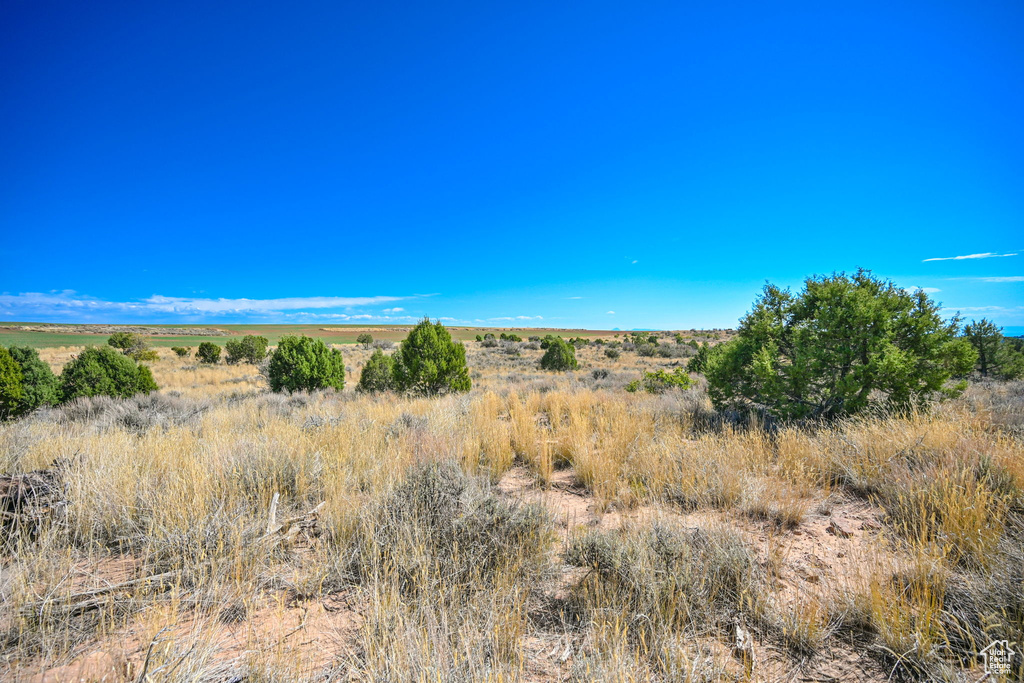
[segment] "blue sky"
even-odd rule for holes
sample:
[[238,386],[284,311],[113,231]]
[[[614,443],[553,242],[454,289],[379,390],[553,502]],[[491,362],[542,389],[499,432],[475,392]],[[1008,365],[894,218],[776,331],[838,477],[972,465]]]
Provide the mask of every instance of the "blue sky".
[[1024,9],[1020,2],[696,3],[266,3],[72,3],[7,0],[0,10],[0,320],[91,322],[405,322],[423,315],[471,324],[606,328],[731,327],[767,281],[796,287],[806,275],[865,267],[906,287],[925,287],[952,312],[1024,326]]

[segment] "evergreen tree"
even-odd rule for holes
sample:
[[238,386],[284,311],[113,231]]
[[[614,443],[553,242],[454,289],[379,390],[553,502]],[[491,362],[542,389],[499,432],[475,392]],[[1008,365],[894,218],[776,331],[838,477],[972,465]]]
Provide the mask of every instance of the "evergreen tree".
[[559,337],[551,337],[545,340],[548,342],[547,349],[542,358],[540,364],[541,368],[547,370],[558,371],[558,372],[577,369],[578,365],[575,352],[575,347]]
[[21,369],[7,348],[0,346],[0,419],[7,419],[17,415],[24,399],[24,389]]
[[9,350],[12,357],[19,367],[23,378],[23,398],[17,409],[17,414],[24,414],[44,405],[54,405],[58,402],[60,393],[60,382],[47,363],[41,360],[36,350],[29,347],[11,347]]
[[277,392],[285,391],[290,392],[302,390],[310,391],[332,387],[340,391],[345,387],[345,368],[341,351],[327,347],[322,340],[308,337],[285,336],[280,340],[276,349],[271,355],[267,371],[271,390]]
[[367,393],[395,390],[394,363],[393,357],[383,354],[381,350],[377,348],[363,367],[357,387],[357,391]]
[[118,353],[108,345],[101,347],[88,347],[66,364],[61,374],[61,401],[65,402],[81,396],[105,395],[124,398],[140,393],[147,393],[158,389],[147,366],[139,365],[130,358]]
[[209,342],[201,342],[196,353],[196,357],[201,363],[216,364],[219,360],[221,352],[221,347],[215,343]]
[[973,321],[964,327],[964,337],[971,343],[978,355],[976,368],[983,377],[987,377],[997,363],[998,354],[1003,341],[1003,336],[1000,328],[990,321],[984,318],[979,321]]
[[226,362],[232,364],[243,362],[258,364],[263,361],[267,354],[268,340],[265,336],[246,335],[239,339],[233,339],[225,342]]
[[439,394],[470,391],[471,381],[466,363],[465,347],[460,343],[453,341],[449,332],[441,322],[432,323],[426,317],[412,330],[394,355],[396,388],[401,391],[431,396]]
[[735,340],[714,347],[707,359],[708,393],[717,408],[760,408],[781,419],[829,418],[856,413],[872,405],[900,409],[923,407],[933,395],[954,395],[966,387],[966,381],[949,387],[948,380],[968,373],[978,356],[968,342],[957,337],[958,321],[944,322],[937,307],[922,290],[912,294],[863,270],[851,276],[844,274],[809,278],[798,296],[768,284],[750,312],[742,320]]

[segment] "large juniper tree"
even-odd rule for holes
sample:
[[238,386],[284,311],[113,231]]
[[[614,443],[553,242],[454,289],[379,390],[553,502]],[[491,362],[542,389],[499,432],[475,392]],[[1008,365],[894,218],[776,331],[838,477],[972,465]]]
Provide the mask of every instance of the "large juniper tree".
[[741,323],[735,340],[712,348],[705,363],[710,395],[717,408],[760,408],[781,419],[827,418],[853,414],[873,404],[898,409],[924,405],[931,396],[956,394],[964,384],[950,385],[949,379],[969,373],[977,356],[970,344],[957,336],[959,320],[943,321],[937,305],[921,290],[911,293],[862,269],[850,276],[844,273],[807,278],[804,290],[797,295],[769,284]]

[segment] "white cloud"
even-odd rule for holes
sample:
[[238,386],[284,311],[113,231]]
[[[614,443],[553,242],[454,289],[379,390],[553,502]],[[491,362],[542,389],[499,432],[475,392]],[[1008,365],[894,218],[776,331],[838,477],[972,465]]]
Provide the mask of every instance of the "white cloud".
[[953,260],[979,259],[1017,256],[1017,253],[1000,254],[989,252],[982,253],[949,257],[936,257],[924,259],[923,262]]
[[579,300],[585,298],[581,296],[571,296],[569,297],[564,297],[568,300]]
[[503,321],[514,321],[543,320],[543,316],[530,316],[520,315],[518,316],[511,316],[493,317],[486,320],[491,321],[500,322]]
[[980,278],[982,281],[992,283],[1001,283],[1024,282],[1024,276],[1004,276],[1000,277],[984,277]]
[[408,297],[381,296],[367,297],[298,297],[271,299],[229,299],[221,298],[217,299],[182,297],[170,297],[159,295],[154,295],[144,300],[150,309],[159,312],[194,313],[255,312],[332,308],[372,305],[401,300]]
[[383,313],[390,314],[402,312],[406,311],[404,310],[406,309],[399,307],[393,307],[395,308],[391,308],[383,309]]
[[615,311],[612,311],[610,310],[605,313],[609,315],[614,315],[615,313]]
[[[59,316],[110,316],[120,314],[143,316],[225,316],[234,315],[281,316],[290,311],[297,315],[312,315],[301,311],[308,309],[348,308],[392,302],[411,298],[392,296],[353,297],[298,297],[270,299],[177,297],[153,295],[145,299],[132,301],[111,301],[80,294],[72,290],[55,290],[47,293],[29,292],[14,294],[0,293],[0,309],[7,317],[13,314],[17,317],[29,316],[36,314]],[[330,314],[334,319],[351,319],[352,315]]]
[[1021,311],[1024,311],[1024,307],[1007,308],[1002,306],[992,305],[993,306],[945,307],[941,310],[945,312],[992,312],[1013,313]]
[[909,294],[912,294],[918,291],[921,291],[927,294],[932,294],[937,293],[942,291],[941,289],[929,287],[910,287],[903,290]]
[[638,262],[637,260],[633,260],[632,259],[631,264],[637,264]]

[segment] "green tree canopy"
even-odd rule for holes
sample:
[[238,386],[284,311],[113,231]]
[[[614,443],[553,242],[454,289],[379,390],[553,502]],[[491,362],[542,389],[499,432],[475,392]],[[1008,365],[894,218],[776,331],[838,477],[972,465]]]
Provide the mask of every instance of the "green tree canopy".
[[123,354],[132,357],[135,361],[148,360],[157,360],[159,356],[155,350],[151,348],[148,341],[144,336],[135,333],[125,332],[114,332],[107,340],[107,344],[111,347],[121,350]]
[[1015,343],[1004,338],[1001,328],[994,323],[984,318],[979,321],[973,321],[964,327],[964,338],[969,341],[977,353],[978,357],[975,369],[984,377],[994,376],[1000,379],[1017,379],[1024,375],[1024,356]]
[[575,347],[559,337],[550,337],[545,339],[548,343],[547,349],[541,359],[540,363],[541,369],[556,371],[560,372],[570,370],[574,370],[579,366],[576,358]]
[[99,347],[88,347],[66,364],[61,374],[61,401],[68,401],[81,396],[109,395],[115,397],[125,398],[140,393],[148,393],[158,388],[148,367],[137,363],[130,358],[118,353],[108,345]]
[[394,361],[392,357],[384,354],[381,350],[377,348],[363,367],[357,387],[357,391],[367,393],[395,390]]
[[796,295],[769,284],[742,321],[735,340],[710,348],[706,362],[709,395],[717,408],[760,408],[781,419],[828,418],[852,414],[874,404],[900,409],[923,405],[934,395],[953,395],[966,385],[948,386],[949,379],[969,373],[977,354],[966,341],[957,337],[958,321],[943,322],[937,305],[922,291],[911,293],[862,269],[856,273],[807,278],[803,291]]
[[24,391],[22,400],[17,410],[17,414],[24,414],[44,405],[54,405],[58,402],[60,393],[60,382],[47,363],[41,360],[37,351],[30,347],[20,347],[16,346],[9,349],[11,356],[18,365],[22,374]]
[[290,392],[302,390],[309,391],[328,388],[343,390],[345,382],[345,368],[341,351],[327,347],[322,340],[308,337],[285,336],[280,340],[276,349],[271,355],[267,371],[271,390],[277,392],[285,391]]
[[453,341],[449,332],[439,321],[433,323],[426,317],[408,335],[394,355],[395,366],[394,371],[397,390],[427,395],[470,391],[471,381],[466,363],[465,347],[460,343]]
[[219,361],[221,350],[220,346],[212,342],[204,342],[200,343],[195,357],[202,363],[215,364]]
[[20,367],[6,347],[0,347],[0,419],[7,419],[17,415],[24,399],[23,379]]
[[254,335],[246,335],[239,339],[228,340],[225,344],[226,360],[230,365],[242,362],[257,364],[263,361],[267,354],[267,349],[269,342],[266,337]]

